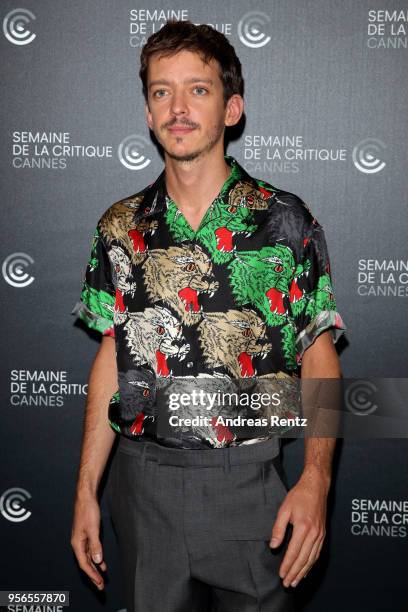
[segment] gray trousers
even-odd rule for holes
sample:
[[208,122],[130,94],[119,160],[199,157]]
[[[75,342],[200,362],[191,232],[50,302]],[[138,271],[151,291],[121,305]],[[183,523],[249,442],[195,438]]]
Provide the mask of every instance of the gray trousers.
[[226,449],[192,450],[166,448],[153,442],[133,441],[122,436],[115,454],[107,482],[107,502],[119,544],[125,600],[128,612],[292,612],[294,608],[294,589],[284,587],[278,571],[290,537],[291,525],[287,530],[284,542],[276,549],[270,549],[268,543],[279,506],[287,493],[275,440]]

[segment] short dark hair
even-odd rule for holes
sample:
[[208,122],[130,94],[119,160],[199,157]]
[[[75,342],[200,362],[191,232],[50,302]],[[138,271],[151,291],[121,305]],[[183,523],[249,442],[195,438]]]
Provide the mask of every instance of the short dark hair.
[[155,54],[166,56],[170,56],[182,50],[186,50],[199,53],[204,61],[208,62],[214,59],[218,62],[220,69],[220,77],[223,84],[224,100],[224,106],[233,94],[240,94],[243,98],[244,92],[244,83],[242,75],[241,63],[236,54],[234,47],[230,44],[225,35],[207,24],[196,25],[189,21],[183,21],[169,20],[161,29],[151,35],[142,49],[140,57],[140,68],[139,73],[143,86],[143,94],[146,100],[148,99],[147,82],[148,60]]

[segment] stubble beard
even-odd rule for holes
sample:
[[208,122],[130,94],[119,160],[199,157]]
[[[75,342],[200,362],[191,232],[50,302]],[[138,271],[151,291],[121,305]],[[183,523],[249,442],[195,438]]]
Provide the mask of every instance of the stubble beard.
[[[175,154],[168,150],[162,145],[165,151],[170,158],[176,161],[183,162],[190,162],[198,159],[207,155],[215,146],[219,142],[223,135],[224,127],[224,123],[216,125],[216,132],[210,136],[206,145],[202,148],[183,155],[179,155]],[[176,143],[182,142],[182,138],[176,138]]]

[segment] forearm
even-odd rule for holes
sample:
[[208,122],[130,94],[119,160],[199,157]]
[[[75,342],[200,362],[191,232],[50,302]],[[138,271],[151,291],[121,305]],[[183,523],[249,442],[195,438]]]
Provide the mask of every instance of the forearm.
[[[330,332],[324,332],[310,348],[306,350],[302,361],[301,376],[302,380],[311,380],[303,386],[307,405],[306,410],[314,424],[308,432],[313,436],[307,435],[304,439],[304,463],[303,474],[305,478],[309,477],[321,479],[329,490],[331,482],[333,457],[337,439],[336,437],[330,437],[330,432],[335,435],[338,416],[338,402],[339,386],[334,379],[340,379],[342,375],[339,360],[331,339]],[[327,431],[328,435],[324,437],[314,436],[312,431],[323,432]],[[324,384],[318,383],[322,379],[333,379]],[[317,397],[323,405],[321,406],[317,403]]]
[[334,451],[336,443],[336,438],[315,438],[305,437],[304,462],[303,475],[320,478],[325,484],[328,490],[331,484],[332,468],[332,463]]
[[116,435],[110,426],[108,420],[108,412],[109,400],[118,388],[115,346],[114,338],[103,338],[102,342],[91,368],[88,383],[88,392],[84,420],[80,463],[77,484],[77,497],[95,496],[107,462]]

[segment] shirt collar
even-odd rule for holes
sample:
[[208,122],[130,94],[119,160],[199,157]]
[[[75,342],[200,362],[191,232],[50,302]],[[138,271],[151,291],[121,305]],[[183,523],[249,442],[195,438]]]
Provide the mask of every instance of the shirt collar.
[[[166,200],[167,192],[165,180],[165,169],[161,173],[153,183],[147,187],[143,200],[138,210],[135,215],[135,221],[141,218],[152,217],[166,210]],[[245,169],[241,166],[235,158],[229,155],[224,155],[225,162],[232,168],[231,173],[224,183],[217,197],[225,197],[239,184],[243,183],[252,186],[257,192],[261,191],[255,179],[249,175]]]

